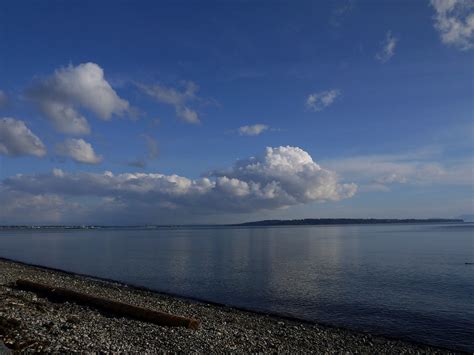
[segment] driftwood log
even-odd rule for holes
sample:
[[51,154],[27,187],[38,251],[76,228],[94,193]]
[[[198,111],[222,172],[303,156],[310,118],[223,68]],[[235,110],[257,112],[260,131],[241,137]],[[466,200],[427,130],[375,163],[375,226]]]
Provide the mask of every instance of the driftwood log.
[[20,279],[16,281],[17,287],[21,289],[34,292],[55,299],[66,301],[70,301],[99,309],[103,311],[111,313],[118,316],[123,316],[164,326],[181,326],[196,330],[199,326],[200,322],[196,319],[179,316],[140,307],[86,294],[63,288],[54,287],[26,280]]

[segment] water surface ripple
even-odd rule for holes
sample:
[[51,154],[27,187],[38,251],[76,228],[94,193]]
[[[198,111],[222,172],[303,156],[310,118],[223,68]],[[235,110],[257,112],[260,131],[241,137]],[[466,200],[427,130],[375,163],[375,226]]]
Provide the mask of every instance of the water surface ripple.
[[0,232],[0,256],[26,262],[125,282],[175,294],[261,311],[274,313],[452,348],[474,351],[474,264],[474,232],[473,225],[348,225],[342,226],[320,226],[181,228],[94,230],[21,230]]

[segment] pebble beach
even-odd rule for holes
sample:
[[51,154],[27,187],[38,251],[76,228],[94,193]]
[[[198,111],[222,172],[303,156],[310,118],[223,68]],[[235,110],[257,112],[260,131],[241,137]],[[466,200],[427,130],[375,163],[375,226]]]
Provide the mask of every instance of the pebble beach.
[[[454,354],[454,351],[337,328],[246,311],[224,306],[175,297],[121,284],[0,259],[0,353],[22,351],[55,352],[125,352],[158,353],[170,352],[217,353],[229,352],[240,353],[380,353],[403,354]],[[197,330],[180,327],[169,327],[104,313],[92,307],[67,301],[55,302],[35,293],[19,289],[15,283],[19,278],[58,287],[65,288],[92,295],[172,314],[198,319],[201,323]]]

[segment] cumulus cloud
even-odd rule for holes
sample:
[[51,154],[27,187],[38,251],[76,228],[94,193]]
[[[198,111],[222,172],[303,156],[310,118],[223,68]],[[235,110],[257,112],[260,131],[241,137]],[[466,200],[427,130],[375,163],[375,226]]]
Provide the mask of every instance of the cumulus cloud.
[[46,148],[40,139],[27,127],[23,121],[7,117],[5,118],[0,118],[0,154],[12,156],[31,155],[42,157],[46,154]]
[[[199,179],[191,179],[176,175],[167,175],[156,173],[132,173],[114,174],[108,171],[102,174],[90,173],[67,173],[57,169],[49,174],[18,175],[4,180],[1,186],[4,192],[37,196],[59,196],[66,201],[73,201],[84,196],[93,197],[102,201],[107,201],[107,206],[115,211],[139,211],[143,218],[147,216],[149,222],[157,222],[151,219],[164,211],[184,212],[198,214],[221,213],[244,213],[262,210],[270,210],[318,201],[336,201],[353,196],[358,188],[355,184],[340,183],[337,175],[333,172],[322,168],[314,162],[309,154],[300,148],[288,147],[267,148],[263,155],[239,161],[228,170],[214,171]],[[90,211],[95,210],[89,205]]]
[[[353,184],[339,184],[336,173],[323,169],[314,162],[308,153],[297,147],[284,146],[275,148],[268,147],[262,156],[239,161],[230,169],[222,171],[215,171],[211,174],[227,184],[229,179],[235,179],[246,183],[250,191],[255,191],[262,196],[273,200],[277,197],[279,206],[288,206],[317,200],[322,201],[334,200],[334,201],[353,196],[357,187]],[[243,188],[239,185],[238,191]]]
[[385,41],[382,41],[380,50],[376,53],[375,58],[379,61],[383,63],[387,62],[388,61],[394,56],[397,43],[398,43],[398,38],[394,37],[391,32],[392,31],[388,31],[384,40]]
[[175,108],[176,116],[183,121],[189,123],[196,124],[201,121],[197,112],[189,107],[189,103],[198,99],[197,92],[199,88],[193,81],[184,81],[183,84],[184,88],[181,90],[156,84],[154,85],[149,85],[137,84],[140,89],[145,93],[160,102],[171,105]]
[[451,45],[460,49],[461,50],[468,50],[474,47],[474,2],[471,0],[431,0],[431,5],[435,10],[435,27],[440,34],[442,42],[447,45]]
[[249,125],[241,126],[238,130],[239,135],[254,136],[259,135],[270,128],[268,125],[262,124],[257,124],[253,125]]
[[120,98],[104,77],[104,71],[100,66],[94,63],[86,63],[76,66],[70,66],[56,70],[53,75],[36,81],[27,91],[27,95],[37,106],[40,110],[52,123],[57,130],[63,133],[81,135],[90,133],[90,128],[87,119],[80,113],[79,109],[85,109],[93,113],[102,120],[110,120],[113,115],[121,116],[130,111],[130,106],[127,100]]
[[8,102],[8,98],[4,91],[0,90],[0,108],[2,108],[6,106]]
[[57,145],[56,150],[59,155],[67,156],[80,163],[89,164],[97,164],[102,161],[102,157],[97,155],[95,153],[91,144],[82,139],[66,139],[65,141]]
[[340,90],[335,89],[331,89],[326,91],[316,92],[309,95],[306,100],[306,105],[307,109],[317,112],[320,111],[333,104],[340,95],[341,94]]

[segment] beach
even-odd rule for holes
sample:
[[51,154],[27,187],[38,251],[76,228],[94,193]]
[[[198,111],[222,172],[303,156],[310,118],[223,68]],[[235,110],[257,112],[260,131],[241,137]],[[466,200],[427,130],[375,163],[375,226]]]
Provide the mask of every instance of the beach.
[[[187,352],[210,353],[232,352],[245,353],[296,353],[422,353],[439,354],[456,353],[449,350],[337,328],[227,307],[158,293],[114,282],[37,267],[1,259],[0,264],[0,339],[10,350],[46,351],[127,352]],[[198,319],[201,323],[197,330],[180,327],[169,327],[104,313],[95,308],[70,302],[54,302],[33,292],[21,290],[14,284],[19,278],[79,292],[171,314]]]

